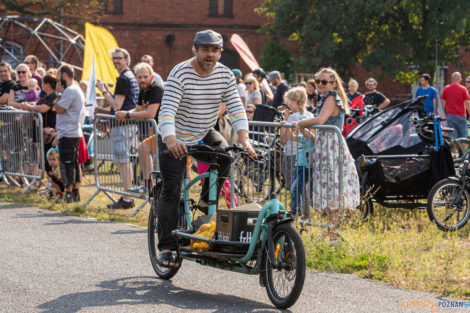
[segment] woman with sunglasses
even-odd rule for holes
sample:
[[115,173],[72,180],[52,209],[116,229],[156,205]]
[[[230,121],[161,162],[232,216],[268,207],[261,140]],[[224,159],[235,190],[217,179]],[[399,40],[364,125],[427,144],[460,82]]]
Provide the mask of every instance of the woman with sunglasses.
[[[353,210],[360,204],[359,182],[355,164],[343,137],[339,137],[331,131],[322,131],[315,134],[305,128],[312,125],[332,125],[342,130],[344,122],[344,115],[349,112],[346,94],[344,90],[342,81],[338,74],[332,68],[322,68],[318,73],[318,77],[316,82],[318,91],[321,95],[320,106],[320,113],[316,117],[297,122],[297,129],[301,130],[304,136],[315,141],[312,158],[313,165],[312,194],[313,205],[314,209],[328,210],[328,227],[325,236],[329,236],[331,244],[335,243],[338,238],[336,229],[339,229],[342,215],[341,209],[349,209]],[[340,194],[340,175],[343,175],[343,186]],[[343,149],[343,155],[339,155],[341,144]],[[342,162],[342,173],[339,166]],[[338,203],[338,196],[341,197]]]
[[245,108],[246,108],[248,104],[261,104],[261,94],[259,90],[259,83],[255,77],[251,75],[250,75],[246,77],[245,82],[247,92],[246,93],[246,97]]
[[16,67],[16,71],[18,76],[18,83],[12,86],[10,92],[8,101],[8,105],[13,107],[17,109],[21,109],[22,103],[26,101],[26,94],[28,91],[28,82],[32,76],[28,65],[21,63]]
[[247,104],[246,109],[247,118],[249,121],[253,121],[254,120],[254,116],[256,108],[257,107],[253,104]]

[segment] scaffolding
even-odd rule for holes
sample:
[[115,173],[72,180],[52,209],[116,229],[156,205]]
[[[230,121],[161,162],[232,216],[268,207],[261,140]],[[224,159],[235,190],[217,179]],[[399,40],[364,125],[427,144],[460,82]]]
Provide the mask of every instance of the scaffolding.
[[0,61],[8,62],[14,67],[23,61],[26,55],[31,54],[37,55],[41,61],[50,67],[58,67],[63,62],[69,63],[78,70],[82,70],[84,46],[85,40],[82,35],[67,27],[48,18],[21,16],[6,16],[0,17]]

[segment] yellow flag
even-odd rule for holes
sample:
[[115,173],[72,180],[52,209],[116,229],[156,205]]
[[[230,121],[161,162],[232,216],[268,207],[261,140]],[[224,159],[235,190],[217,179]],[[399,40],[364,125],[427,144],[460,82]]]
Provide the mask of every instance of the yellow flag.
[[82,76],[82,80],[88,81],[92,67],[94,57],[95,69],[95,77],[113,86],[109,88],[113,91],[116,79],[119,75],[114,66],[109,52],[119,46],[117,42],[112,34],[107,29],[93,25],[89,23],[85,23],[85,39],[84,60]]

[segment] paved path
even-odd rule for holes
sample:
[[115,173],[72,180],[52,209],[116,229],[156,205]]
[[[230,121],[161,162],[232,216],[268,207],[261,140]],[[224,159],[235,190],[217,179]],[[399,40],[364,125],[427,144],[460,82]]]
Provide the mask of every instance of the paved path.
[[[145,230],[128,225],[104,222],[68,216],[45,210],[14,205],[0,205],[0,312],[216,312],[276,312],[269,300],[264,289],[259,286],[257,277],[217,270],[186,262],[172,281],[163,281],[156,278],[148,258]],[[400,307],[405,300],[422,300],[441,301],[450,299],[432,294],[398,289],[384,284],[347,275],[324,273],[308,273],[303,292],[296,305],[291,308],[291,312],[431,312],[430,308],[421,310]],[[442,309],[438,312],[470,312],[470,309]]]

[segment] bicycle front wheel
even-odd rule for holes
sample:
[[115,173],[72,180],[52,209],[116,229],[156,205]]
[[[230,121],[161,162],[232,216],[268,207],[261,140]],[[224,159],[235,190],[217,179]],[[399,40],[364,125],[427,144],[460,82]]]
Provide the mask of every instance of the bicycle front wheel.
[[434,185],[429,194],[427,204],[427,211],[430,219],[443,231],[451,231],[456,230],[464,226],[467,222],[470,216],[470,195],[468,190],[462,187],[461,182],[449,179],[444,179]]
[[149,254],[152,266],[155,272],[160,278],[168,280],[172,278],[179,271],[179,267],[170,268],[166,268],[159,265],[157,261],[158,255],[158,242],[157,219],[157,206],[161,191],[162,184],[161,180],[155,184],[152,190],[151,205],[148,221],[148,233],[147,231]]
[[273,304],[278,308],[285,309],[293,305],[297,300],[303,288],[305,277],[305,253],[303,243],[299,232],[289,223],[285,223],[276,227],[273,231],[273,240],[275,251],[275,256],[278,264],[281,264],[281,268],[277,269],[273,267],[266,249],[264,251],[263,262],[261,272],[262,278],[265,284],[268,296]]

